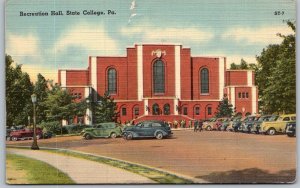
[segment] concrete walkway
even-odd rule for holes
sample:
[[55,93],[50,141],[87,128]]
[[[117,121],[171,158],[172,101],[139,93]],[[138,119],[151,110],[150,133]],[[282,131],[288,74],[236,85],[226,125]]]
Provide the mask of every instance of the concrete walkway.
[[139,184],[146,183],[157,183],[147,178],[131,172],[104,164],[88,160],[78,158],[74,157],[57,154],[39,150],[12,149],[7,149],[7,152],[14,154],[22,155],[45,162],[65,173],[74,181],[78,184],[132,184],[134,183]]

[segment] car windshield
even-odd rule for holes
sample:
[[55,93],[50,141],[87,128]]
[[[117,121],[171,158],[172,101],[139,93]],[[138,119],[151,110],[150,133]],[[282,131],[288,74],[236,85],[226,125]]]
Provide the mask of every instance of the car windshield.
[[271,116],[273,117],[269,118],[269,121],[276,121],[278,117],[279,116]]

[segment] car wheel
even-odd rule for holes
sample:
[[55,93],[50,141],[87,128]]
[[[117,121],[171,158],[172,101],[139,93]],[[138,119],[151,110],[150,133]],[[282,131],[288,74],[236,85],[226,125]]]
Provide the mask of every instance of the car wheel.
[[294,137],[295,136],[294,133],[287,133],[287,136],[290,137]]
[[211,131],[212,130],[211,126],[208,126],[206,129],[206,130]]
[[92,136],[89,134],[87,134],[84,136],[86,140],[88,140],[92,139]]
[[113,132],[114,133],[111,133],[110,137],[112,138],[116,138],[117,136],[117,134]]
[[161,132],[157,132],[155,137],[158,139],[162,139],[163,137],[163,133]]
[[276,134],[276,130],[274,128],[270,128],[267,132],[268,135],[275,135]]
[[131,140],[133,137],[132,133],[128,133],[126,136],[126,140]]
[[18,141],[18,139],[19,138],[15,137],[10,138],[13,140],[11,141]]

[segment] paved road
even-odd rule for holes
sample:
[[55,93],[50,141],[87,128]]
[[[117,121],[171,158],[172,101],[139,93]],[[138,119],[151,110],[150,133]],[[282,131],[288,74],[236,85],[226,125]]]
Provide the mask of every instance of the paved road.
[[53,153],[46,152],[41,150],[37,151],[20,149],[8,149],[8,152],[14,154],[23,155],[35,159],[43,161],[53,166],[61,171],[65,173],[74,181],[78,184],[116,184],[120,183],[124,184],[131,183],[139,183],[137,184],[145,183],[149,184],[150,183],[155,183],[155,182],[147,178],[131,172],[104,164],[99,163],[88,160],[76,158],[75,157],[65,156]]
[[[200,178],[210,182],[219,183],[226,183],[279,182],[290,182],[295,179],[296,157],[296,139],[281,135],[272,136],[225,132],[207,132],[195,133],[190,130],[185,131],[174,131],[174,137],[171,139],[158,140],[154,139],[146,139],[126,141],[121,138],[113,139],[104,139],[84,140],[79,136],[74,137],[56,138],[45,140],[39,140],[39,146],[55,147],[71,149],[120,159],[164,169],[186,175],[195,178]],[[32,141],[20,141],[16,142],[10,141],[6,144],[13,144],[30,146]]]

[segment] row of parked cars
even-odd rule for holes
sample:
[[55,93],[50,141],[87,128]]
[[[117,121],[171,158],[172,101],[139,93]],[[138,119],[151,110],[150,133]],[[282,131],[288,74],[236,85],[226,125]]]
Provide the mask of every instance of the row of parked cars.
[[124,126],[117,123],[112,122],[108,123],[103,123],[97,124],[90,128],[85,128],[81,133],[81,134],[84,138],[88,140],[94,138],[99,138],[103,137],[108,138],[112,138],[121,137],[121,136],[125,139],[130,140],[134,138],[148,137],[149,138],[153,137],[158,139],[162,139],[167,137],[171,137],[173,133],[172,132],[169,126],[166,122],[162,121],[144,121],[134,125],[128,126]]
[[212,130],[227,131],[242,132],[251,133],[272,135],[279,134],[286,134],[289,136],[296,136],[296,114],[287,114],[279,116],[277,115],[248,116],[244,118],[240,117],[230,118],[213,118],[203,123],[202,129],[210,131]]

